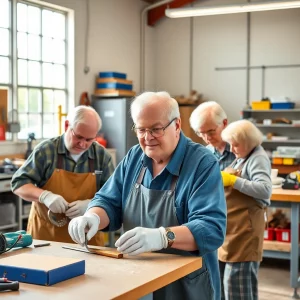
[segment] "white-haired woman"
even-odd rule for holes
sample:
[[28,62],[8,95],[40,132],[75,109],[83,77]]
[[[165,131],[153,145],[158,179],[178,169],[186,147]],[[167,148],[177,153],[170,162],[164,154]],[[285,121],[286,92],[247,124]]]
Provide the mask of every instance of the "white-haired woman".
[[249,121],[245,120],[239,120],[228,125],[222,132],[222,139],[230,144],[231,151],[235,154],[236,158],[230,166],[221,172],[225,189],[227,208],[227,228],[225,242],[219,250],[219,255],[222,290],[222,299],[231,300],[253,300],[258,299],[258,284],[257,277],[260,261],[262,260],[263,246],[263,239],[265,224],[265,207],[270,204],[270,198],[272,190],[272,185],[270,176],[271,172],[271,166],[269,158],[261,145],[262,141],[262,135],[255,125]]

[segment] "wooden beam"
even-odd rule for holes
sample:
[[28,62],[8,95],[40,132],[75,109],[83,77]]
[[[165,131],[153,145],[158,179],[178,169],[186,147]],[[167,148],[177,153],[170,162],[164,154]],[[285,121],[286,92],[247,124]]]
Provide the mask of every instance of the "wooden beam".
[[148,12],[148,25],[150,26],[154,26],[157,21],[165,16],[165,10],[167,7],[172,8],[178,8],[188,4],[197,1],[195,0],[174,0],[174,1],[168,4],[163,5],[153,9]]

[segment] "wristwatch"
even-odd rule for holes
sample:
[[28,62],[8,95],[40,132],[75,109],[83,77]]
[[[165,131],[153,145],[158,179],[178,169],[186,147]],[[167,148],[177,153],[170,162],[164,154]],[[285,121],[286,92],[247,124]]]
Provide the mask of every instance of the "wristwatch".
[[176,236],[174,232],[169,228],[165,228],[167,240],[168,242],[167,248],[171,248],[171,247],[175,240]]

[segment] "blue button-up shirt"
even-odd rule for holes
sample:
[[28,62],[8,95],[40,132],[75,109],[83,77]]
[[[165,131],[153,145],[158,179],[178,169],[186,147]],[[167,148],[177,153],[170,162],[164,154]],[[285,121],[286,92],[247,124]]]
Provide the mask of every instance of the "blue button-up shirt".
[[175,194],[175,207],[179,224],[188,227],[192,233],[198,246],[198,255],[202,256],[205,265],[210,275],[211,283],[214,289],[215,295],[215,299],[220,299],[220,286],[219,271],[217,255],[217,250],[223,243],[226,231],[226,205],[223,185],[218,162],[212,153],[202,145],[193,142],[181,133],[179,142],[168,164],[162,172],[153,179],[152,172],[152,160],[144,154],[140,146],[137,145],[132,148],[118,166],[113,174],[100,191],[97,192],[89,207],[102,207],[106,212],[110,221],[109,226],[104,230],[114,231],[120,228],[122,224],[122,218],[127,199],[133,186],[136,182],[138,176],[143,165],[147,167],[142,183],[147,189],[165,190],[169,190],[173,175],[179,176],[176,187]]
[[235,155],[230,150],[230,146],[227,142],[223,153],[221,154],[217,149],[210,145],[207,146],[207,147],[215,156],[219,162],[220,169],[222,170],[222,171],[232,163],[235,159]]

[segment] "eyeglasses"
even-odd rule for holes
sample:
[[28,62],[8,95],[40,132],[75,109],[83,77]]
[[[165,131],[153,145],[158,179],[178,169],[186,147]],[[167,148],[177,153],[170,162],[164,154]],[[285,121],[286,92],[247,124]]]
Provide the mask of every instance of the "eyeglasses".
[[216,133],[216,131],[218,127],[218,124],[217,127],[214,129],[209,130],[205,132],[203,132],[195,131],[196,135],[198,135],[200,137],[206,136],[210,137],[215,135]]
[[84,141],[88,143],[89,143],[95,140],[96,137],[92,138],[85,138],[76,134],[73,129],[72,127],[71,129],[72,135],[79,141]]
[[157,138],[162,137],[165,133],[166,128],[170,126],[174,120],[178,119],[176,118],[175,118],[171,120],[166,126],[158,128],[147,129],[143,128],[136,128],[134,123],[132,129],[136,134],[139,138],[141,138],[145,137],[147,131],[155,138]]

